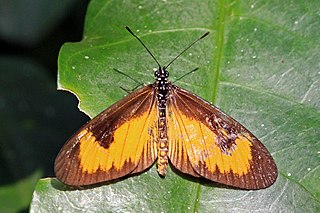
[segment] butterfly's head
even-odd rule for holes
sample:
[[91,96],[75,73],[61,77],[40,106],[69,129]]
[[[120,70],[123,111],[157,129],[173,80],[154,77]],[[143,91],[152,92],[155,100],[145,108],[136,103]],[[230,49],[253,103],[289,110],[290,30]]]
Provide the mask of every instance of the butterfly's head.
[[160,67],[155,71],[154,75],[156,79],[161,79],[159,78],[163,79],[167,79],[169,77],[169,73],[166,69],[166,67]]

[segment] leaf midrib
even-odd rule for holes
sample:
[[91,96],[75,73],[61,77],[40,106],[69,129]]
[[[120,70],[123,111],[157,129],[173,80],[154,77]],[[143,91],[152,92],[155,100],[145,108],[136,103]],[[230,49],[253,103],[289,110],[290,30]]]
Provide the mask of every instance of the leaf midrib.
[[[215,25],[216,27],[217,25],[217,31],[216,37],[213,37],[213,43],[217,45],[216,51],[217,53],[214,58],[214,54],[212,54],[212,58],[213,57],[211,61],[214,62],[213,68],[210,68],[210,75],[209,79],[211,79],[213,83],[207,83],[208,87],[209,95],[209,100],[211,100],[213,104],[214,103],[215,103],[217,96],[217,91],[221,65],[223,50],[224,46],[225,28],[225,21],[227,13],[229,9],[230,5],[226,5],[224,0],[220,0],[217,4],[219,8],[219,12],[217,21],[216,25],[213,22],[213,26],[212,28],[213,30]],[[201,194],[202,185],[198,182],[197,192],[196,194],[193,213],[194,212],[198,212],[199,205]]]

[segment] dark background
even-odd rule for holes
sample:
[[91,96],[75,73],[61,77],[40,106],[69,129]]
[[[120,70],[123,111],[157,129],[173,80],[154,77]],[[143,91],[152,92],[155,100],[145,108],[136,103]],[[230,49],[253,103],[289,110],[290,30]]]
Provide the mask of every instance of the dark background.
[[57,91],[57,64],[59,51],[64,42],[76,42],[81,40],[84,26],[84,19],[87,7],[89,1],[77,1],[73,0],[63,1],[45,1],[37,0],[33,1],[21,0],[8,1],[0,0],[0,7],[0,143],[0,201],[0,212],[26,212],[31,199],[33,190],[37,180],[42,177],[54,177],[53,166],[55,157],[66,140],[83,124],[89,119],[77,109],[78,100],[71,93],[63,91]]

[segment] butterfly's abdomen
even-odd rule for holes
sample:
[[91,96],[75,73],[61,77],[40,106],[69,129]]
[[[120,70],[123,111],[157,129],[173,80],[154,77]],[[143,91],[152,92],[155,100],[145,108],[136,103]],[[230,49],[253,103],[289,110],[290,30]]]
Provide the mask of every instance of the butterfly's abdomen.
[[157,93],[158,109],[159,116],[158,119],[158,147],[157,145],[158,153],[158,159],[157,163],[158,169],[158,173],[163,176],[167,175],[166,174],[167,167],[168,163],[168,142],[167,135],[166,114],[166,105],[168,96],[169,84],[167,80],[168,74],[168,72],[163,68],[158,68],[160,69],[155,72],[156,82]]
[[158,125],[159,131],[158,150],[158,160],[157,164],[158,168],[158,173],[163,176],[165,176],[168,163],[168,143],[167,136],[166,121],[166,117],[160,117],[160,115],[166,114],[165,111],[165,107],[164,109],[160,108],[159,111],[159,116]]

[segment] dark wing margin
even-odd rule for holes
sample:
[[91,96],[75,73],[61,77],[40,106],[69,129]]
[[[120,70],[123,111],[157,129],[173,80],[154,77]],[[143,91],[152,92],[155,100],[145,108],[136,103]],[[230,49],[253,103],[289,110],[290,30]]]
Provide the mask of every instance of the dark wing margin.
[[[269,152],[261,142],[249,131],[239,123],[214,106],[188,91],[170,84],[171,88],[167,107],[168,109],[169,123],[168,127],[169,155],[170,160],[176,168],[185,173],[195,176],[200,176],[216,182],[244,189],[259,189],[268,187],[274,183],[278,174],[276,165],[272,157]],[[183,167],[180,162],[189,162]],[[189,169],[191,164],[193,170]]]
[[67,185],[78,186],[90,185],[115,179],[131,174],[143,171],[153,164],[157,156],[156,146],[157,130],[157,114],[155,90],[153,85],[147,85],[133,92],[111,106],[80,128],[66,143],[60,151],[55,161],[55,173],[58,179]]

